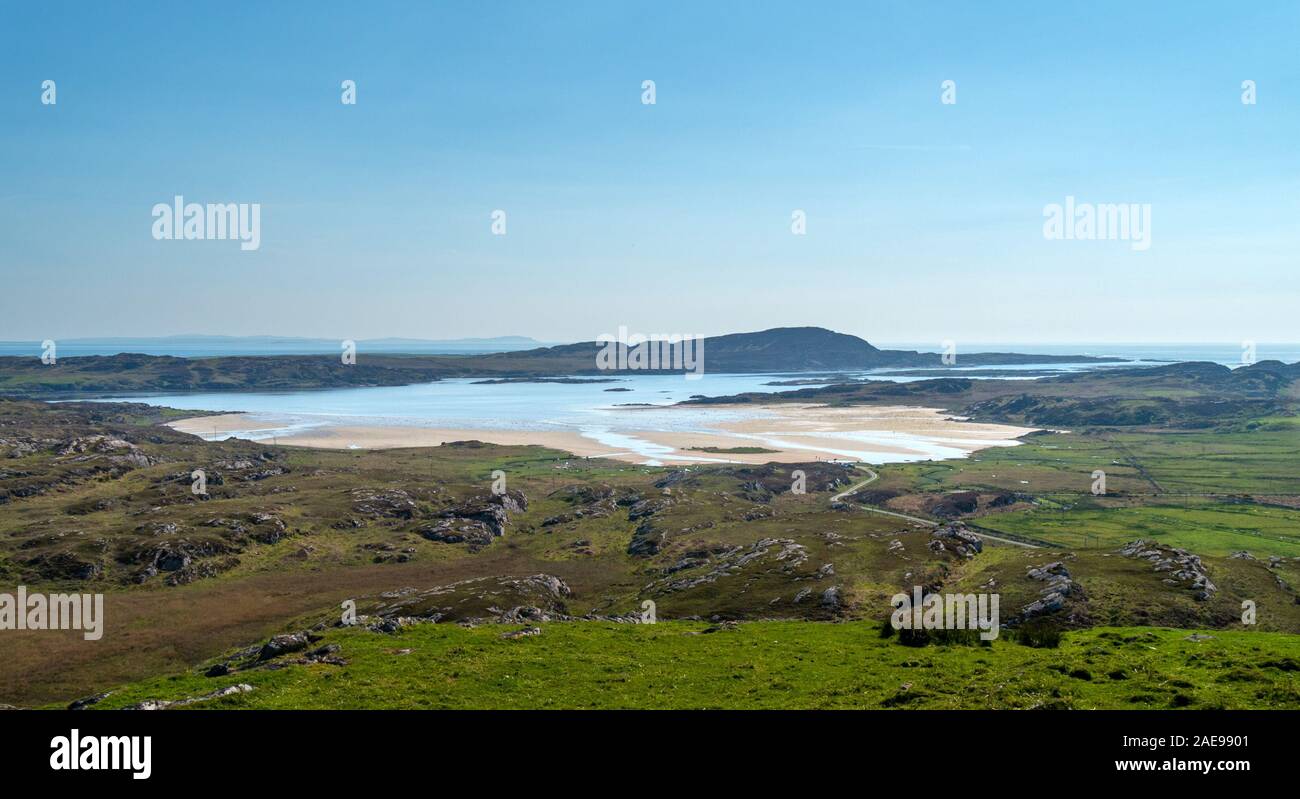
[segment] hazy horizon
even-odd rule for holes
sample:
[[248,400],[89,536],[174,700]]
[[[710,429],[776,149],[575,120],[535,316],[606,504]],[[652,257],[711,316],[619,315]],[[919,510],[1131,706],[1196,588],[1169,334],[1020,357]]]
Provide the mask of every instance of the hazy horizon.
[[[155,341],[193,339],[272,340],[319,342],[343,341],[338,337],[256,333],[235,335],[220,333],[191,333],[136,335],[125,334],[54,337],[55,342]],[[1028,347],[1105,346],[1237,347],[1244,342],[1204,340],[1032,340],[998,340],[955,342],[966,347],[1011,345]],[[501,334],[478,336],[451,336],[435,338],[384,335],[354,340],[360,342],[405,341],[421,343],[516,340],[527,340],[542,346],[557,346],[596,340],[592,339],[568,340],[547,340],[526,334]],[[880,349],[942,349],[943,341],[879,339],[843,330],[833,332],[856,336]],[[34,337],[0,338],[0,344],[23,344],[43,341]],[[702,333],[705,337],[742,333],[754,333],[775,328],[764,328],[760,330],[732,330]],[[1288,341],[1256,341],[1257,345],[1300,346],[1300,339]],[[821,325],[788,325],[794,328],[825,327]]]

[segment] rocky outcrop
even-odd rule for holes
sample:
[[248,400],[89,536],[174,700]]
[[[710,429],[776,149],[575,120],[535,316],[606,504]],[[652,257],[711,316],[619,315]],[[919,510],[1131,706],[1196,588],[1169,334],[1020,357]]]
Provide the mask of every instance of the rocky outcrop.
[[234,695],[252,692],[254,688],[252,685],[241,683],[216,690],[200,696],[177,700],[148,700],[128,706],[125,710],[161,710],[188,705]]
[[358,607],[366,609],[357,622],[380,632],[395,632],[410,624],[436,622],[478,623],[482,622],[527,623],[570,619],[566,601],[573,594],[568,585],[557,576],[546,574],[534,574],[523,577],[474,578],[427,589],[406,588],[382,594],[375,598],[358,600]]
[[658,522],[656,517],[675,503],[670,494],[656,498],[636,500],[628,509],[627,515],[628,521],[640,521],[627,548],[628,554],[637,557],[648,557],[656,554],[661,550],[667,539],[667,532]]
[[121,563],[140,566],[133,576],[134,582],[143,583],[161,573],[175,573],[169,582],[174,585],[213,575],[238,563],[237,559],[226,558],[211,562],[200,563],[200,560],[239,551],[236,546],[216,538],[193,539],[189,538],[176,538],[146,544],[120,552],[117,559]]
[[607,484],[585,485],[578,484],[565,486],[549,494],[549,498],[562,500],[572,507],[571,511],[543,522],[544,526],[559,523],[556,518],[562,518],[564,522],[585,518],[600,518],[605,517],[616,511],[620,504],[628,505],[640,500],[640,495],[619,497],[614,489]]
[[[792,575],[808,560],[808,553],[805,547],[790,539],[764,538],[748,546],[740,545],[727,549],[713,557],[696,558],[689,564],[679,563],[669,569],[664,577],[651,583],[644,588],[642,592],[654,595],[665,595],[696,588],[739,574],[752,564],[765,565],[787,575]],[[704,565],[708,570],[686,576],[677,576],[678,572]]]
[[96,694],[75,700],[67,706],[66,710],[83,710],[94,705],[99,703],[111,695],[111,691]]
[[826,608],[834,610],[840,609],[843,603],[841,595],[841,590],[837,585],[826,589],[822,594],[821,599],[821,605]]
[[629,521],[634,521],[652,516],[666,509],[672,505],[672,498],[665,497],[660,498],[644,499],[639,501],[632,505],[628,510],[627,517]]
[[33,570],[42,580],[95,580],[103,575],[103,566],[100,562],[86,559],[71,552],[64,551],[37,555],[23,562],[25,566]]
[[[955,523],[942,526],[932,531],[930,545],[931,551],[942,552],[949,549],[962,558],[972,558],[983,551],[983,540],[959,524]],[[936,549],[935,544],[939,545]]]
[[146,454],[136,445],[121,438],[108,435],[92,435],[83,437],[77,437],[65,442],[58,450],[57,454],[64,457],[84,455],[107,455],[110,462],[135,468],[140,468],[152,465],[158,461]]
[[427,540],[449,544],[468,543],[472,549],[479,549],[490,544],[494,537],[493,530],[486,524],[478,520],[452,519],[441,520],[417,528],[418,534]]
[[971,513],[978,509],[979,496],[976,492],[964,491],[948,492],[936,498],[930,503],[928,509],[931,514],[944,518],[951,518]]
[[1120,554],[1125,557],[1146,560],[1152,564],[1153,571],[1167,575],[1162,579],[1166,585],[1191,589],[1197,601],[1207,601],[1217,593],[1217,587],[1211,580],[1199,556],[1182,549],[1164,546],[1139,539],[1129,543],[1120,549]]
[[414,519],[418,510],[418,505],[408,492],[400,489],[380,489],[360,488],[351,490],[352,508],[355,513],[375,519]]
[[167,576],[166,585],[175,586],[188,584],[198,580],[212,577],[238,566],[240,562],[237,557],[224,557],[226,558],[209,559],[190,563]]
[[255,512],[242,516],[233,518],[217,517],[208,519],[202,525],[228,531],[229,538],[233,541],[242,543],[250,540],[265,544],[274,544],[288,536],[289,532],[285,522],[276,513],[266,512]]
[[1078,589],[1063,561],[1057,561],[1036,567],[1030,567],[1026,575],[1031,579],[1045,584],[1039,593],[1039,598],[1023,608],[1020,614],[1020,620],[1028,620],[1055,613],[1063,609],[1068,598],[1077,593]]
[[419,527],[416,532],[428,540],[446,543],[468,543],[472,550],[478,550],[490,544],[494,538],[503,536],[509,521],[509,514],[523,512],[527,507],[527,498],[522,492],[511,490],[503,493],[474,498],[440,511],[438,521]]
[[258,660],[265,661],[289,653],[300,651],[306,648],[310,642],[306,633],[302,632],[275,636],[268,640],[261,648],[258,655]]
[[657,528],[651,521],[647,520],[638,525],[627,548],[627,554],[636,557],[648,557],[658,553],[667,539],[666,532]]

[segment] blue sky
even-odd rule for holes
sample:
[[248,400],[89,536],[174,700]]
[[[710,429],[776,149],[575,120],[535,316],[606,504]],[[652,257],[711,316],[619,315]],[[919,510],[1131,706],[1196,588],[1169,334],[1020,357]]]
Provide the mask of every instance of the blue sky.
[[[172,4],[6,3],[0,55],[0,339],[192,333],[435,338],[519,334],[573,341],[615,331],[715,333],[814,323],[878,341],[1297,341],[1300,255],[1300,4],[1194,3],[847,3],[401,3],[241,3],[189,8]],[[189,201],[261,203],[261,249],[243,253],[235,241],[154,241],[150,209],[179,193]],[[1045,241],[1042,209],[1070,195],[1082,202],[1152,204],[1151,249],[1139,253],[1122,241]],[[57,81],[58,105],[41,105],[41,81]],[[491,235],[492,210],[507,211],[507,236]],[[342,80],[357,81],[357,105],[340,103]],[[1242,105],[1240,83],[1256,80],[1258,104]],[[791,235],[793,210],[807,212],[807,236]],[[956,81],[957,104],[940,103],[942,81]],[[656,81],[657,104],[640,103],[644,79]]]

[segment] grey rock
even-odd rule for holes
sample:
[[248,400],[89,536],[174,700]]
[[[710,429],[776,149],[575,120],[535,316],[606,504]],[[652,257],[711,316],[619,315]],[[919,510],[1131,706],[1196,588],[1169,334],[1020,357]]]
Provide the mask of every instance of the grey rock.
[[289,653],[303,650],[308,646],[309,642],[306,633],[294,633],[274,636],[259,650],[258,659],[264,661]]

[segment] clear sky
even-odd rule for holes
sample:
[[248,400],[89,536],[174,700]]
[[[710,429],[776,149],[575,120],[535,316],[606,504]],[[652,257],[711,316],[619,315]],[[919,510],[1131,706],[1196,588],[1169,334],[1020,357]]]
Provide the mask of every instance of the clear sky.
[[[550,341],[590,339],[624,325],[643,333],[715,333],[817,324],[879,341],[1300,341],[1300,3],[1162,2],[1008,3],[940,2],[368,2],[351,3],[4,3],[0,36],[0,340],[194,333],[437,338],[523,334]],[[261,249],[244,252],[235,241],[155,241],[151,209],[178,194],[196,203],[261,203]],[[1150,203],[1151,248],[1136,252],[1129,242],[1045,240],[1043,208],[1073,195],[1081,203]],[[491,234],[493,209],[507,211],[507,236]],[[57,105],[41,104],[41,81],[56,80]],[[340,103],[342,80],[356,80],[357,104]],[[1256,81],[1257,104],[1242,104],[1242,80]],[[794,210],[807,213],[807,235],[791,234]],[[642,81],[656,81],[656,104],[642,104]],[[956,104],[940,102],[944,80],[956,82]]]

